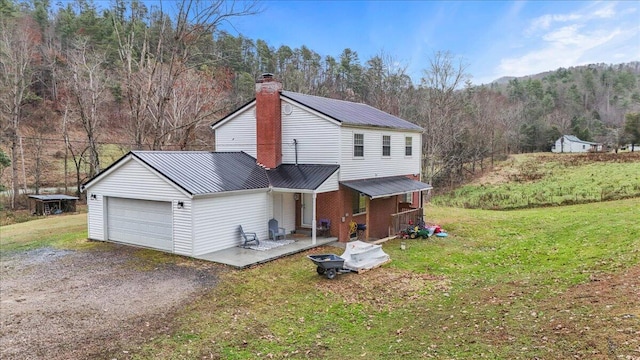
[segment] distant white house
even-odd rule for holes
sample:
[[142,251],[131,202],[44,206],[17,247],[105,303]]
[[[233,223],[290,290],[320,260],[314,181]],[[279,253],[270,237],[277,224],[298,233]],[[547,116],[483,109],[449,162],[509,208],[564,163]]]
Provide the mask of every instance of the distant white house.
[[580,139],[573,135],[564,135],[556,141],[554,146],[552,147],[551,151],[555,153],[578,153],[591,152],[602,151],[602,144],[593,142],[584,141]]

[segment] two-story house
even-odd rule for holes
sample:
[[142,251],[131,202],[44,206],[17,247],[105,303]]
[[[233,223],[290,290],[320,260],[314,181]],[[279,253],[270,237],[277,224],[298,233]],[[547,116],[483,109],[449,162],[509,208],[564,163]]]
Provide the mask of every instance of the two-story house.
[[390,216],[408,205],[417,208],[422,206],[421,192],[432,187],[420,181],[421,127],[376,109],[368,105],[283,91],[280,83],[267,74],[256,85],[256,98],[212,125],[215,136],[215,152],[132,151],[85,184],[83,189],[87,192],[89,235],[91,239],[127,243],[195,257],[241,244],[238,226],[256,233],[261,240],[268,238],[268,220],[274,218],[288,231],[308,232],[315,244],[319,219],[330,220],[329,236],[347,242],[352,231],[350,223],[361,224],[366,238],[382,238],[390,235]]

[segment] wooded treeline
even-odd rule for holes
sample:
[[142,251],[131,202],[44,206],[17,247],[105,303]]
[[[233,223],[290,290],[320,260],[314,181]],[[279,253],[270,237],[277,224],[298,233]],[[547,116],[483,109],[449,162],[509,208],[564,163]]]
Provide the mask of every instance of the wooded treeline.
[[[151,7],[140,1],[114,0],[108,7],[99,9],[91,0],[76,0],[59,9],[48,0],[0,0],[0,91],[2,148],[10,154],[10,179],[1,178],[17,193],[19,187],[64,186],[77,187],[106,166],[102,161],[107,144],[127,149],[170,150],[209,150],[214,144],[208,125],[253,98],[255,80],[264,72],[274,73],[286,90],[365,103],[423,126],[423,180],[438,186],[453,185],[511,153],[547,151],[561,134],[574,134],[582,139],[603,142],[613,147],[633,141],[634,123],[625,127],[625,115],[640,111],[639,62],[616,65],[599,64],[553,71],[545,74],[482,86],[472,85],[465,61],[443,50],[424,59],[422,78],[413,80],[391,54],[380,53],[364,61],[351,48],[334,55],[322,55],[304,46],[293,49],[285,45],[275,48],[266,41],[223,32],[220,26],[242,16],[260,17],[260,3],[248,2],[183,0],[152,3]],[[63,161],[64,180],[52,171]]]

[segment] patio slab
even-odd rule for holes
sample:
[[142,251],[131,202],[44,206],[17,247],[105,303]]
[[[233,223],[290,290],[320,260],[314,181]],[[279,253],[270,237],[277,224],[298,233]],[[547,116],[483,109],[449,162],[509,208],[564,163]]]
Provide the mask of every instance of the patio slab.
[[219,263],[232,266],[240,269],[274,260],[286,256],[324,245],[331,245],[337,242],[337,237],[329,237],[325,238],[316,238],[316,244],[312,244],[312,238],[297,238],[295,242],[268,250],[264,251],[255,250],[241,247],[235,247],[205,254],[198,257],[200,259]]

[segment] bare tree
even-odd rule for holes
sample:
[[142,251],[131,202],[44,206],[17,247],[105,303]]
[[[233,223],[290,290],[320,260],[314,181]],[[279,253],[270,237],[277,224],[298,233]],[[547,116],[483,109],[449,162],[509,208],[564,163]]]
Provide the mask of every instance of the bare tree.
[[454,162],[459,161],[454,151],[456,146],[461,143],[464,130],[461,123],[463,112],[464,99],[458,91],[462,88],[468,76],[465,71],[467,66],[460,58],[456,60],[450,52],[436,52],[430,60],[430,67],[423,71],[424,75],[421,81],[421,90],[424,97],[420,111],[422,118],[424,130],[423,143],[423,175],[425,181],[432,183],[441,171],[449,172],[454,166]]
[[11,206],[14,210],[19,192],[18,173],[18,158],[20,135],[20,124],[22,120],[22,109],[26,102],[34,98],[34,94],[29,89],[34,82],[33,73],[33,66],[38,61],[37,54],[37,48],[41,38],[32,19],[26,16],[20,18],[0,17],[0,101],[1,109],[0,113],[3,133],[10,145],[12,173],[12,191]]
[[48,145],[47,132],[37,128],[30,127],[25,130],[26,140],[26,150],[29,157],[32,161],[28,168],[28,173],[33,179],[34,194],[39,194],[45,180],[48,174],[49,161],[47,159],[47,154],[46,150]]
[[[152,149],[161,149],[166,144],[167,130],[171,128],[170,107],[176,108],[176,103],[183,100],[175,97],[176,91],[183,74],[192,70],[201,68],[206,57],[202,52],[202,42],[211,41],[213,34],[221,24],[235,17],[251,15],[259,11],[257,1],[217,1],[183,0],[175,3],[176,9],[171,13],[176,15],[172,18],[164,16],[152,20],[145,18],[145,12],[135,8],[128,22],[121,18],[113,20],[115,32],[119,42],[119,53],[122,66],[125,93],[131,118],[131,131],[135,147],[142,148],[145,143]],[[150,36],[150,29],[154,29],[155,37]],[[209,99],[215,103],[217,99]],[[150,138],[145,138],[148,133]],[[135,26],[142,24],[146,26]]]
[[[175,86],[167,108],[166,121],[167,127],[158,140],[164,147],[165,142],[171,141],[181,150],[193,149],[197,144],[199,135],[211,136],[207,125],[214,120],[214,115],[219,114],[225,107],[227,97],[225,93],[229,92],[230,82],[225,80],[222,75],[215,76],[191,70],[182,74]],[[208,146],[207,141],[202,144]]]
[[86,40],[79,40],[75,42],[75,47],[69,52],[68,63],[68,75],[67,80],[75,116],[79,118],[81,125],[87,138],[89,155],[89,177],[93,176],[100,172],[99,144],[98,139],[101,134],[100,129],[104,115],[103,107],[109,100],[107,88],[109,78],[107,73],[103,67],[105,62],[105,55],[91,49]]

